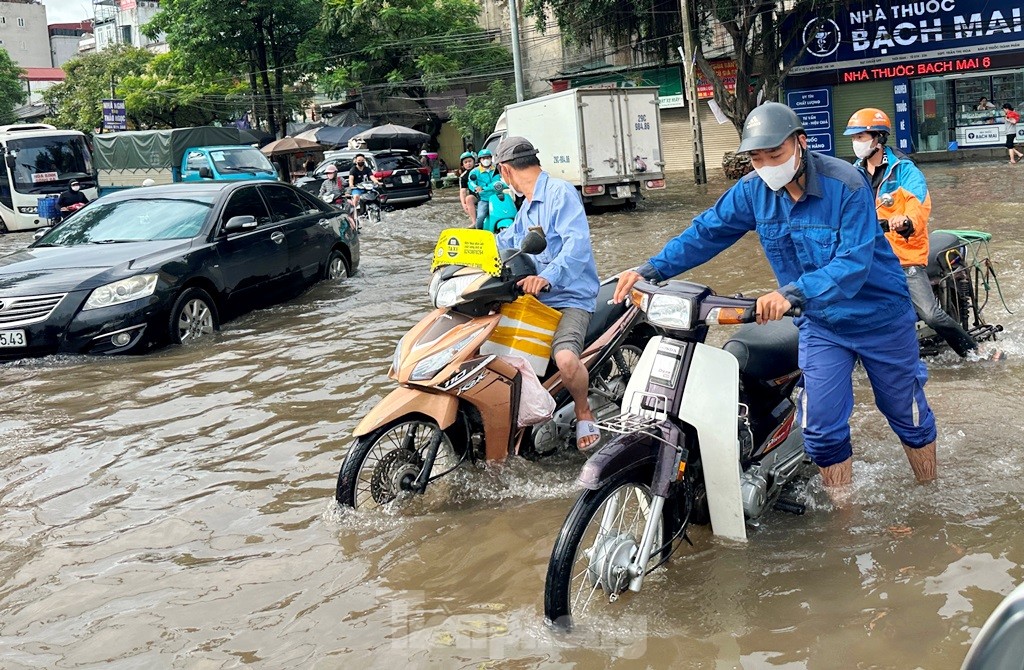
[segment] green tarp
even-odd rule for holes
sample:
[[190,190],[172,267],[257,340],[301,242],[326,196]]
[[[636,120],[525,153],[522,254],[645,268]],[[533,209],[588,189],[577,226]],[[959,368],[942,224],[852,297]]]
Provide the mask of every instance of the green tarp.
[[235,128],[207,126],[164,130],[130,131],[93,135],[93,159],[98,170],[170,169],[180,167],[185,150],[192,147],[251,144],[251,135]]

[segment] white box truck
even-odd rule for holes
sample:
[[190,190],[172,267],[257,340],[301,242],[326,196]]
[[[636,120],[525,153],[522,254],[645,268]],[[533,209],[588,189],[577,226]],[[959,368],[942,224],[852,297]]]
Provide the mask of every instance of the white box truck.
[[569,181],[579,189],[585,203],[600,206],[623,204],[631,207],[643,197],[641,189],[661,189],[665,187],[658,94],[658,87],[633,87],[629,88],[589,88],[571,89],[507,106],[493,134],[486,139],[484,147],[493,151],[505,136],[524,136],[538,148],[542,167],[552,175]]

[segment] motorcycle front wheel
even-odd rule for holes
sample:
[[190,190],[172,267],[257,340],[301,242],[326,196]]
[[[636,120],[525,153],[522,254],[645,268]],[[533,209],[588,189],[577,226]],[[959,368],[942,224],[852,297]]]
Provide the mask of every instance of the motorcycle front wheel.
[[[411,420],[400,420],[379,428],[357,439],[347,454],[340,469],[336,491],[336,498],[339,504],[361,510],[373,510],[392,503],[404,492],[411,492],[411,485],[416,479],[424,464],[424,457],[431,438],[441,429],[433,421]],[[441,441],[432,470],[434,474],[446,472],[457,465],[458,459],[447,434],[442,433]]]
[[[582,622],[609,613],[627,590],[630,579],[626,570],[634,554],[638,551],[646,523],[651,513],[652,496],[649,486],[653,475],[650,469],[640,468],[621,473],[598,490],[585,490],[577,500],[564,523],[552,552],[546,577],[544,602],[546,619],[556,627],[567,630]],[[659,519],[653,545],[654,552],[661,547],[668,532],[664,516]],[[652,556],[648,564],[648,571],[660,561],[660,556]]]

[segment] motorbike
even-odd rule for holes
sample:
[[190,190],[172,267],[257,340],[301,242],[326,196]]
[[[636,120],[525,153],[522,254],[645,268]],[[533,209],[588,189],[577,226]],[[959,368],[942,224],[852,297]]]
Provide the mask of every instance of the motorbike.
[[[982,312],[988,303],[993,285],[1002,300],[994,267],[989,257],[988,244],[992,237],[990,233],[968,230],[936,230],[929,234],[929,260],[926,270],[936,299],[941,308],[978,342],[997,339],[997,334],[1003,331],[1002,325],[987,323]],[[937,355],[949,347],[945,340],[923,322],[919,320],[917,329],[922,357]],[[897,233],[907,238],[914,232],[912,221]],[[879,219],[879,224],[885,233],[890,231],[889,220]]]
[[356,188],[361,189],[362,193],[360,197],[358,208],[353,213],[357,224],[361,224],[364,220],[369,222],[378,223],[381,221],[382,213],[382,208],[387,200],[387,196],[380,193],[377,184],[368,181],[357,185]]
[[[648,322],[666,332],[650,339],[627,384],[621,414],[600,424],[601,429],[618,435],[588,459],[577,480],[584,489],[571,508],[554,545],[547,570],[544,601],[545,617],[556,628],[569,629],[578,621],[607,612],[626,592],[639,592],[649,574],[664,563],[685,540],[689,524],[711,524],[714,535],[745,542],[747,526],[757,526],[772,508],[800,515],[806,510],[799,497],[815,469],[805,454],[802,432],[796,422],[796,391],[801,375],[798,365],[798,330],[791,318],[755,325],[755,299],[718,296],[709,287],[680,280],[660,284],[638,282],[628,300],[647,315]],[[704,344],[711,325],[743,324],[721,348]]]
[[[560,314],[519,290],[517,280],[537,273],[531,254],[539,254],[547,247],[544,237],[531,230],[518,250],[498,251],[494,234],[474,229],[449,229],[442,233],[435,251],[433,274],[428,292],[435,308],[398,341],[388,375],[399,386],[377,404],[354,430],[355,442],[346,454],[339,472],[335,498],[343,506],[369,510],[389,504],[403,494],[423,494],[427,486],[467,462],[500,462],[514,453],[533,460],[566,449],[576,450],[574,403],[550,357],[550,340]],[[647,340],[656,333],[636,307],[609,303],[618,278],[608,279],[601,286],[581,358],[590,375],[589,402],[597,420],[616,415],[630,374]],[[505,353],[529,362],[543,387],[539,392],[555,406],[550,418],[534,426],[521,426],[524,374]]]
[[488,216],[484,224],[484,229],[493,233],[497,233],[511,225],[518,211],[514,197],[507,190],[507,186],[499,180],[494,183],[493,192],[489,194],[489,205]]

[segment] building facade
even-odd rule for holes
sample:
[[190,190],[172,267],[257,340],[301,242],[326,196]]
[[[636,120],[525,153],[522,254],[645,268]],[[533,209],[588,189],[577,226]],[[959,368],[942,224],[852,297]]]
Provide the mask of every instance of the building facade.
[[52,64],[47,29],[46,8],[36,0],[22,2],[0,2],[0,44],[17,64],[26,68],[50,68]]
[[57,69],[70,59],[79,55],[80,43],[84,35],[91,34],[93,30],[91,21],[81,21],[83,22],[50,24],[48,28],[51,57],[51,65]]
[[[960,148],[997,148],[1004,144],[1002,104],[1024,107],[1024,3],[1019,0],[989,0],[980,3],[969,0],[875,0],[846,3],[834,17],[808,21],[803,30],[809,48],[787,76],[786,101],[802,115],[814,148],[835,155],[852,156],[851,144],[841,138],[846,122],[856,109],[875,106],[889,114],[894,126],[893,146],[905,152],[946,152],[954,145]],[[1019,129],[1018,141],[1024,141],[1024,128]],[[980,103],[984,97],[993,107]]]
[[143,34],[141,28],[159,12],[159,0],[93,0],[95,23],[94,33],[96,50],[101,51],[117,44],[127,44],[156,51],[166,50],[166,44],[162,35],[154,39],[150,39]]

